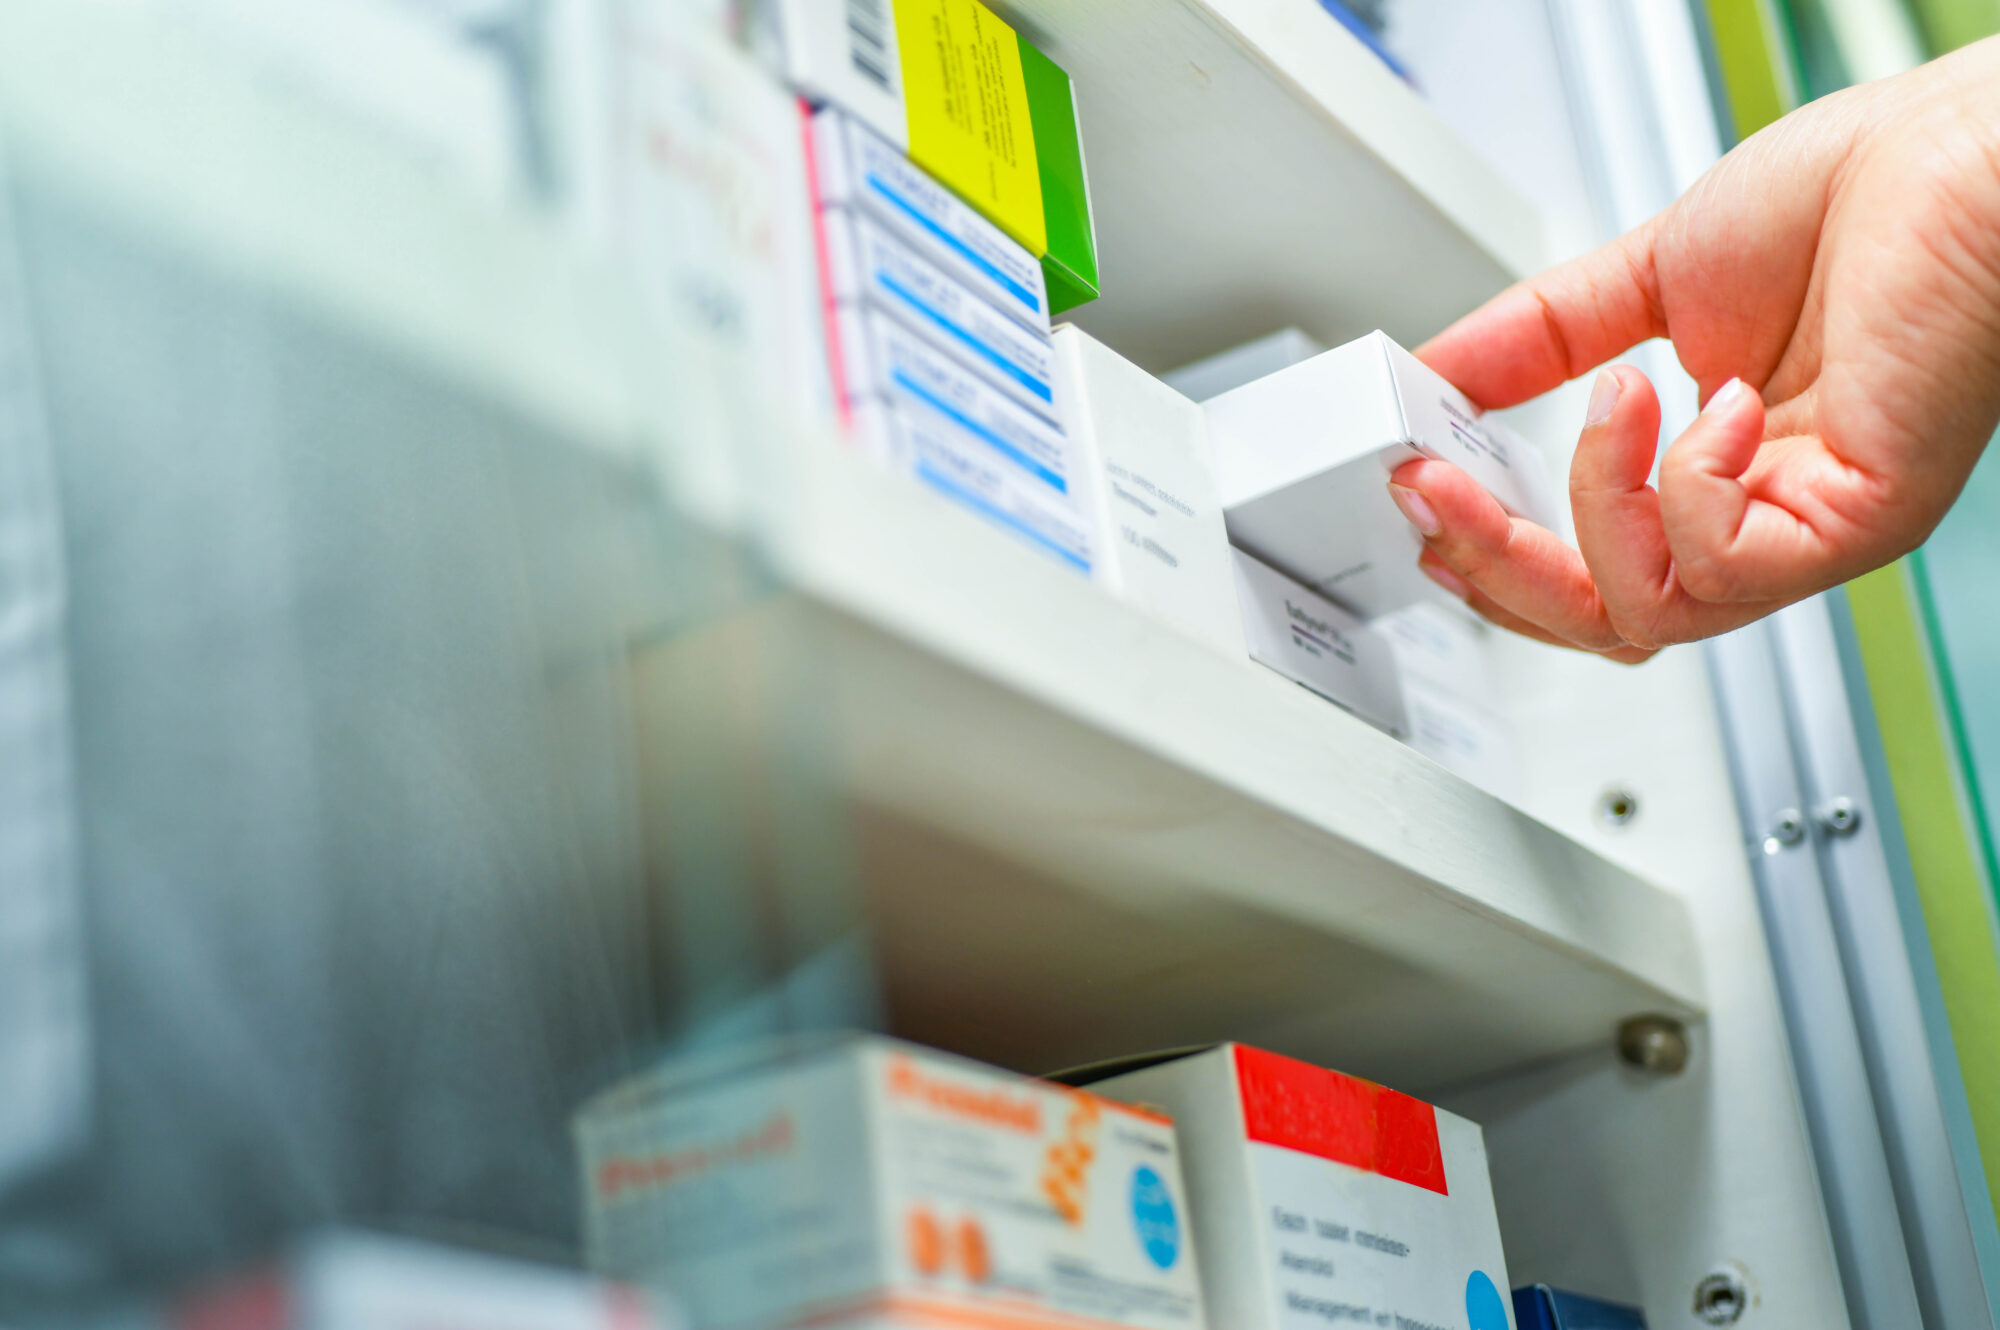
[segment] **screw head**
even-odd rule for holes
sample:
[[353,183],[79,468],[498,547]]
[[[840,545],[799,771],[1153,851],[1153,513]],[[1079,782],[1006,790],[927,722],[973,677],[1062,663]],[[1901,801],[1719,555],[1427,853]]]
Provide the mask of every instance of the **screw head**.
[[1616,1043],[1619,1058],[1633,1069],[1655,1076],[1674,1076],[1685,1070],[1691,1056],[1691,1046],[1685,1025],[1675,1018],[1654,1014],[1629,1018],[1618,1027]]
[[1638,816],[1640,804],[1637,796],[1627,788],[1613,787],[1603,792],[1598,799],[1596,809],[1598,818],[1604,825],[1616,829],[1630,824]]
[[1693,1311],[1696,1318],[1707,1325],[1726,1326],[1736,1323],[1747,1309],[1750,1297],[1746,1281],[1741,1270],[1732,1264],[1716,1268],[1699,1281],[1694,1292]]
[[1786,848],[1798,845],[1806,839],[1807,823],[1802,813],[1797,808],[1784,808],[1775,815],[1762,847],[1765,854],[1774,855]]
[[1830,835],[1840,837],[1851,835],[1861,827],[1862,815],[1859,806],[1850,798],[1843,796],[1833,799],[1816,812],[1817,819],[1822,828]]

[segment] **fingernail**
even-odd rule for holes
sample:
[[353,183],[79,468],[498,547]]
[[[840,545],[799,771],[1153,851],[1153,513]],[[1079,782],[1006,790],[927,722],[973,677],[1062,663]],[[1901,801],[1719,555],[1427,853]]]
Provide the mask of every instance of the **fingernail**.
[[1391,496],[1404,516],[1427,538],[1438,534],[1442,528],[1442,524],[1435,511],[1422,494],[1411,488],[1391,483],[1389,489]]
[[1587,409],[1585,428],[1595,427],[1607,421],[1614,412],[1622,390],[1622,386],[1617,376],[1607,369],[1599,372],[1593,387]]
[[1469,583],[1444,566],[1425,561],[1419,563],[1420,570],[1436,584],[1460,600],[1466,600],[1472,591]]
[[1728,412],[1738,404],[1748,390],[1748,386],[1739,378],[1733,378],[1719,388],[1703,407],[1701,414],[1705,416],[1718,415]]

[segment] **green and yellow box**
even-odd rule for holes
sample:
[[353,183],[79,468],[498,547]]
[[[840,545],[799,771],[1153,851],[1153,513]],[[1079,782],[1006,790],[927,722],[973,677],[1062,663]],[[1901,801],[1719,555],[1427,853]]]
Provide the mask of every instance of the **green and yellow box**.
[[1046,275],[1052,313],[1060,313],[1098,296],[1098,262],[1073,85],[1062,69],[977,0],[778,0],[786,77],[807,97],[840,105],[905,150],[912,161],[969,202],[1039,259]]

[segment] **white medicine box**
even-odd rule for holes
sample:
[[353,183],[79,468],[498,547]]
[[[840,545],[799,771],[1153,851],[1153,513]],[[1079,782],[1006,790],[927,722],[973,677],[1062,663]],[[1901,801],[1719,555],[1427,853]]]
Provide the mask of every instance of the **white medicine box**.
[[1481,1130],[1476,1124],[1376,1084],[1243,1045],[1224,1044],[1191,1054],[1174,1055],[1092,1082],[1095,1091],[1169,1112],[1178,1125],[1210,1324],[1238,1330],[1323,1330],[1327,1325],[1512,1330],[1508,1283]]
[[1396,737],[1410,736],[1410,720],[1396,656],[1389,642],[1378,630],[1239,550],[1230,550],[1248,653],[1252,659]]
[[1458,464],[1512,513],[1555,529],[1559,518],[1542,458],[1532,446],[1481,412],[1451,385],[1379,331],[1215,397],[1204,403],[1230,538],[1237,546],[1367,619],[1428,598],[1450,598],[1416,567],[1422,540],[1392,501],[1386,488],[1389,474],[1406,462],[1425,456]]
[[1246,653],[1226,534],[1211,463],[1206,424],[1200,407],[1080,330],[1064,324],[1054,334],[1058,381],[1069,412],[1070,436],[1081,466],[1088,468],[1100,531],[1097,578],[1122,598],[1235,659]]
[[586,1249],[593,1268],[671,1291],[696,1327],[838,1326],[848,1330],[942,1325],[1203,1330],[1204,1316],[1173,1125],[1158,1113],[884,1038],[855,1036],[782,1041],[721,1064],[638,1077],[587,1105],[575,1124],[584,1168]]

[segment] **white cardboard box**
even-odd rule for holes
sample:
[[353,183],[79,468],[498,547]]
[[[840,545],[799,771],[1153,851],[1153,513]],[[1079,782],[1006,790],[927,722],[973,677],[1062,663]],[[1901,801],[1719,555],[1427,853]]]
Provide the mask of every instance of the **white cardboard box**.
[[797,101],[754,61],[691,16],[679,0],[641,0],[609,7],[591,0],[550,0],[543,35],[549,56],[548,112],[558,138],[554,156],[567,184],[571,225],[587,243],[615,255],[639,295],[658,348],[628,372],[666,378],[663,419],[645,422],[667,436],[658,458],[680,500],[709,522],[733,527],[757,505],[774,452],[770,440],[795,431],[828,428],[833,412],[803,128]]
[[681,1323],[670,1303],[659,1296],[570,1271],[402,1238],[356,1231],[329,1230],[311,1236],[276,1263],[202,1289],[173,1303],[159,1323],[177,1330],[465,1330],[677,1330]]
[[1538,452],[1496,421],[1485,418],[1462,394],[1378,331],[1205,402],[1215,456],[1218,484],[1233,543],[1367,619],[1428,598],[1449,597],[1415,566],[1422,540],[1387,494],[1386,481],[1394,468],[1423,455],[1456,463],[1514,513],[1554,528],[1557,519],[1546,470]]
[[1097,578],[1123,598],[1235,659],[1246,653],[1227,538],[1213,476],[1205,420],[1198,406],[1077,328],[1065,325],[1054,331],[1059,380],[1080,465],[1090,470],[1101,534]]
[[1172,1124],[1158,1114],[890,1040],[861,1036],[781,1042],[696,1071],[669,1070],[635,1079],[587,1104],[575,1124],[585,1173],[585,1234],[590,1263],[599,1270],[671,1288],[697,1326],[960,1324],[1201,1330],[1204,1315]]
[[1408,736],[1409,725],[1397,664],[1388,643],[1367,624],[1238,549],[1231,554],[1244,634],[1249,657],[1397,737]]
[[773,14],[765,16],[766,39],[777,43],[787,81],[814,102],[829,102],[847,109],[900,150],[908,148],[908,132],[901,78],[901,61],[892,0],[766,0]]
[[1121,1099],[1161,1108],[1177,1120],[1210,1323],[1236,1330],[1323,1330],[1327,1325],[1392,1327],[1396,1330],[1511,1330],[1508,1283],[1481,1130],[1476,1124],[1372,1083],[1241,1045],[1225,1044],[1099,1079],[1090,1088]]
[[1048,333],[1024,327],[866,214],[831,207],[819,213],[831,296],[836,306],[867,305],[886,312],[974,372],[1052,422],[1063,421],[1054,385],[1054,356]]
[[813,167],[818,204],[868,215],[991,304],[1042,334],[1050,329],[1045,277],[1038,259],[973,208],[910,161],[897,148],[850,115],[829,106],[813,116]]
[[1094,479],[1072,438],[877,309],[852,307],[841,310],[834,324],[853,434],[878,464],[908,475],[1085,573],[1093,572],[1100,550]]

